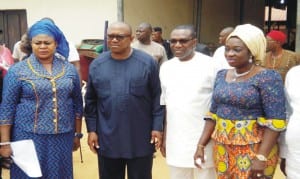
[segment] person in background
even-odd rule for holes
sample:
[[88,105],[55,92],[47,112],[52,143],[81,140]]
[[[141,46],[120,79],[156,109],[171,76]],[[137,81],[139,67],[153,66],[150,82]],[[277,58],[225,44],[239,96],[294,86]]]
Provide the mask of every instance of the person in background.
[[[37,22],[30,27],[28,33],[32,48],[32,55],[11,67],[4,79],[3,97],[0,109],[0,121],[1,147],[0,154],[5,157],[10,157],[13,153],[10,142],[28,139],[32,139],[34,143],[41,168],[43,178],[48,179],[56,178],[73,179],[72,150],[77,150],[80,145],[83,104],[80,86],[79,76],[75,67],[65,60],[55,55],[56,52],[60,53],[64,58],[68,58],[69,50],[68,43],[63,34],[57,26],[48,20],[44,19]],[[13,164],[10,170],[10,178],[29,178],[17,165]]]
[[11,52],[5,45],[5,44],[0,41],[0,104],[1,102],[2,97],[3,81],[4,77],[6,74],[8,69],[14,64],[14,60],[12,56]]
[[28,38],[28,32],[25,32],[22,36],[21,40],[17,42],[14,46],[13,53],[12,55],[16,64],[18,62],[28,57],[32,52],[31,43],[29,39]]
[[14,47],[13,48],[13,53],[12,55],[14,59],[15,63],[20,61],[24,59],[30,52],[24,52],[24,49],[22,49],[22,43],[24,44],[27,39],[27,32],[26,32],[21,36],[21,40],[15,43]]
[[298,141],[300,141],[300,122],[299,115],[300,117],[299,106],[300,96],[299,91],[300,87],[299,84],[300,66],[293,67],[287,72],[285,82],[285,87],[287,102],[287,118],[288,122],[287,129],[284,135],[281,136],[281,142],[280,140],[281,146],[280,150],[281,158],[281,168],[283,172],[287,177],[287,179],[293,179],[300,178],[299,168],[300,164],[300,145]]
[[127,167],[127,179],[152,179],[153,152],[161,146],[164,114],[164,109],[159,103],[161,92],[161,88],[159,78],[158,65],[151,56],[146,53],[136,49],[131,48],[131,43],[133,39],[132,31],[130,25],[123,22],[116,22],[109,25],[107,32],[107,41],[110,51],[102,53],[90,64],[86,95],[85,96],[85,118],[87,126],[88,136],[88,144],[91,150],[98,155],[99,173],[101,179],[125,179],[125,170]]
[[148,23],[141,23],[136,31],[136,36],[137,40],[133,42],[131,46],[134,48],[141,50],[147,53],[153,57],[157,62],[160,65],[164,62],[168,60],[166,52],[163,46],[151,40],[152,30],[152,26]]
[[205,128],[199,140],[197,149],[194,156],[196,166],[201,167],[198,162],[206,162],[205,157],[207,145],[211,138],[215,141],[214,152],[214,156],[218,179],[236,178],[247,179],[272,179],[277,165],[279,151],[277,141],[279,135],[286,127],[285,101],[284,86],[280,74],[274,70],[264,69],[253,62],[264,59],[266,46],[266,40],[261,29],[250,24],[244,24],[237,26],[227,39],[225,47],[225,56],[232,69],[224,69],[219,71],[216,78],[213,91],[212,102],[210,110],[205,119]]
[[195,46],[195,51],[198,52],[199,52],[208,56],[211,56],[211,53],[209,47],[205,44],[201,43],[197,43],[196,48]]
[[165,49],[167,56],[168,59],[171,59],[173,56],[173,54],[171,50],[169,41],[163,39],[162,34],[162,28],[160,27],[153,27],[152,38],[153,41],[158,43],[162,45]]
[[282,46],[286,41],[286,36],[283,32],[275,30],[271,30],[266,36],[267,42],[267,53],[265,58],[262,64],[263,67],[275,70],[279,72],[280,73],[283,80],[284,82],[286,73],[294,66],[298,65],[299,63],[298,57],[297,57],[296,53],[292,52],[293,51],[283,49]]
[[231,68],[227,61],[225,57],[225,46],[226,40],[229,35],[234,29],[233,27],[224,27],[219,34],[219,43],[221,46],[217,48],[213,55],[213,59],[215,60],[218,65],[220,69],[226,69]]
[[166,117],[163,144],[161,148],[162,155],[166,157],[166,160],[170,170],[170,179],[202,179],[200,178],[212,179],[216,178],[216,173],[214,167],[212,151],[212,142],[206,147],[207,157],[207,161],[204,168],[200,170],[195,167],[193,157],[197,143],[203,129],[205,122],[202,120],[209,108],[213,88],[214,80],[216,73],[214,63],[211,59],[212,58],[194,51],[197,43],[195,28],[191,25],[181,25],[173,29],[170,36],[171,48],[175,57],[163,64],[160,69],[160,76],[162,92],[161,99],[161,105],[166,106]]
[[4,43],[0,42],[0,70],[2,75],[2,79],[5,76],[9,68],[14,64],[14,60],[12,56],[11,51],[6,47]]
[[[3,79],[7,72],[8,68],[12,65],[13,65],[14,61],[13,59],[10,51],[5,45],[2,41],[3,30],[0,30],[0,103],[1,105],[2,97],[3,83]],[[2,178],[2,168],[4,168],[9,169],[11,165],[12,161],[13,160],[9,157],[3,157],[0,152],[0,179]],[[0,146],[0,150],[1,150],[1,144]],[[0,112],[1,114],[1,109]]]
[[24,59],[28,57],[32,52],[32,49],[30,40],[28,36],[28,33],[24,34],[25,37],[24,40],[21,41],[20,48],[22,52],[26,54],[23,58]]

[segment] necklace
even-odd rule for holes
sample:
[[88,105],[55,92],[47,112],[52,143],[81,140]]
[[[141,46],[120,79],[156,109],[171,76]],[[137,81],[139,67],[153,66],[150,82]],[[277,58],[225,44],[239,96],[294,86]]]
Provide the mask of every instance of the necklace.
[[234,70],[233,73],[234,75],[234,79],[233,77],[232,81],[235,81],[239,78],[243,76],[245,76],[249,74],[251,72],[255,65],[252,65],[250,69],[247,71],[243,73],[237,73],[235,68]]
[[281,61],[282,55],[282,53],[277,56],[273,56],[275,55],[271,54],[271,58],[273,62],[272,67],[273,69],[277,69],[278,66],[280,66],[280,64],[282,60]]

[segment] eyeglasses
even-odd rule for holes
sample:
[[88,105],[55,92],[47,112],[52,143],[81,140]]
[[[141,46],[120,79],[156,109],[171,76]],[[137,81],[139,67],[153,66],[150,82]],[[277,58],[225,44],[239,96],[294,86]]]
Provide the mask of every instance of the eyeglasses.
[[117,35],[111,34],[109,34],[108,36],[107,34],[108,40],[112,40],[115,39],[119,41],[121,41],[125,39],[126,37],[130,37],[132,35],[126,34],[128,35],[122,34]]
[[192,40],[192,38],[190,39],[170,39],[170,43],[173,44],[178,44],[176,43],[185,44]]

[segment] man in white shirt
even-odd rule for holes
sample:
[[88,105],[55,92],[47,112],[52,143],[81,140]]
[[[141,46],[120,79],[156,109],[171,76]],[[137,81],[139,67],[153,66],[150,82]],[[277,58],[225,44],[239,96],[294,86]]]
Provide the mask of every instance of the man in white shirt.
[[78,73],[81,80],[80,62],[80,59],[79,54],[74,44],[73,44],[69,41],[68,40],[69,46],[69,54],[68,61],[74,65],[77,70]]
[[172,51],[175,57],[163,63],[160,69],[160,76],[162,92],[161,97],[161,105],[165,105],[166,109],[166,116],[164,136],[164,142],[161,151],[166,158],[167,163],[170,169],[170,173],[171,179],[198,179],[202,178],[209,179],[215,179],[216,175],[212,155],[213,148],[211,141],[205,148],[207,155],[206,163],[202,165],[202,169],[197,168],[194,164],[194,153],[197,148],[197,144],[205,123],[204,118],[205,114],[209,111],[210,104],[216,72],[216,67],[214,61],[208,56],[195,51],[195,47],[197,43],[196,35],[194,27],[190,25],[182,25],[175,28],[171,33],[170,43]]

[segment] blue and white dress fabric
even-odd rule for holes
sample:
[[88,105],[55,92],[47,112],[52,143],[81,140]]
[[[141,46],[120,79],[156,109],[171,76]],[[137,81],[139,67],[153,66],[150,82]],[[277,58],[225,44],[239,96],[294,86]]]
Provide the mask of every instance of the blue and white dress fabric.
[[[12,134],[11,141],[15,141],[25,139],[32,139],[35,145],[42,171],[43,178],[73,178],[72,161],[72,152],[75,121],[75,118],[81,118],[82,114],[82,97],[80,87],[80,82],[78,74],[74,66],[67,61],[55,57],[53,60],[52,74],[49,74],[35,56],[31,55],[30,57],[16,64],[10,68],[7,75],[4,80],[3,100],[1,106],[0,121],[0,125],[12,125]],[[11,178],[29,178],[15,164],[11,170]]]

